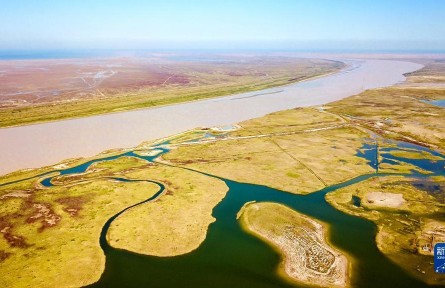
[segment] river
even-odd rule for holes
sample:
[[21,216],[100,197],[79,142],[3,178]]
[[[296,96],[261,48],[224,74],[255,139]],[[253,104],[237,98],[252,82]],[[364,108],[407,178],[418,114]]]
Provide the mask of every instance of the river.
[[[375,177],[380,177],[390,175],[381,173],[374,173],[362,175],[342,183],[332,185],[308,195],[297,195],[258,185],[241,183],[219,178],[225,182],[229,188],[227,195],[212,211],[216,221],[210,225],[205,241],[194,252],[174,257],[158,257],[135,254],[127,251],[113,248],[108,244],[106,237],[109,227],[116,218],[137,205],[143,205],[162,196],[164,185],[148,179],[134,180],[113,177],[114,180],[126,182],[135,181],[144,181],[157,183],[160,190],[147,200],[131,205],[110,218],[104,225],[98,241],[106,256],[106,267],[100,281],[90,286],[95,287],[262,287],[301,287],[300,285],[288,283],[281,278],[276,271],[280,261],[280,256],[264,242],[243,231],[236,218],[237,213],[245,203],[252,201],[270,201],[284,204],[298,211],[328,224],[330,242],[354,258],[351,285],[357,287],[426,287],[429,286],[415,279],[389,260],[377,249],[375,241],[376,226],[370,221],[343,213],[326,202],[325,195],[330,192]],[[385,148],[385,152],[397,152],[406,149],[424,151],[441,158],[441,160],[411,159],[386,153],[381,155],[381,164],[390,159],[410,163],[432,173],[428,175],[413,172],[396,175],[423,178],[436,175],[445,175],[445,155],[418,145],[402,142],[394,142],[394,147]],[[71,168],[51,171],[34,177],[43,179],[40,183],[48,188],[52,186],[50,173],[58,172],[64,175],[84,172],[95,162],[113,160],[123,156],[137,157],[149,161],[156,161],[157,156],[141,156],[131,151],[118,155],[92,160]],[[365,158],[372,167],[379,166],[376,162],[377,149],[369,149],[368,153],[361,153],[359,148],[356,156]],[[164,153],[168,153],[167,149],[157,146]],[[47,173],[49,178],[43,178]]]
[[350,96],[371,88],[389,86],[404,80],[403,74],[419,69],[421,65],[409,62],[386,60],[346,60],[349,67],[335,74],[285,86],[258,91],[186,103],[68,120],[0,129],[0,175],[26,168],[36,168],[53,164],[68,158],[93,156],[105,150],[116,148],[134,147],[142,142],[160,138],[198,127],[205,127],[235,123],[285,109],[324,104]]
[[[394,174],[375,173],[362,175],[342,183],[335,184],[308,195],[296,195],[263,186],[236,182],[219,178],[225,182],[229,188],[227,195],[214,209],[212,214],[216,220],[210,226],[205,240],[198,249],[190,253],[174,257],[157,257],[141,255],[110,247],[106,240],[108,229],[114,219],[125,212],[127,208],[110,218],[104,226],[99,242],[106,256],[106,268],[99,282],[90,286],[95,287],[259,287],[304,287],[304,286],[286,282],[278,275],[277,270],[281,257],[264,242],[243,231],[236,218],[238,212],[245,203],[252,201],[269,201],[281,203],[309,216],[329,224],[330,242],[350,255],[355,259],[352,271],[351,285],[355,287],[429,287],[408,274],[382,254],[378,249],[375,242],[376,226],[370,221],[338,211],[325,201],[325,194],[374,177],[380,177]],[[445,156],[430,149],[403,142],[395,142],[395,147],[388,148],[384,151],[401,151],[406,148],[432,153],[443,160],[412,159],[385,154],[381,156],[383,162],[386,158],[410,163],[425,169],[433,174],[426,176],[414,172],[398,175],[423,178],[434,175],[444,175]],[[357,156],[365,158],[371,166],[376,158],[376,149],[374,153],[362,154],[357,150]],[[128,152],[130,156],[152,161],[158,156],[144,157]],[[152,199],[161,195],[163,187],[159,182],[160,190]],[[140,203],[145,204],[149,199]],[[169,152],[163,149],[163,153]]]

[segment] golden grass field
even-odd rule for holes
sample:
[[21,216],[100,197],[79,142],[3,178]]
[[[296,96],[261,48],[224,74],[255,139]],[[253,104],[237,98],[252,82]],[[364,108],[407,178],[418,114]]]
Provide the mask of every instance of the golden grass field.
[[181,145],[167,154],[163,158],[173,164],[188,167],[237,181],[263,185],[298,194],[306,194],[320,189],[328,185],[347,180],[356,176],[373,171],[363,159],[355,156],[356,152],[363,144],[368,135],[360,130],[346,125],[335,116],[314,108],[300,108],[271,114],[264,117],[255,119],[240,123],[241,129],[230,133],[223,141],[205,142],[199,145]]
[[445,145],[443,120],[445,116],[445,112],[443,108],[434,106],[430,104],[422,102],[421,100],[436,100],[445,98],[445,88],[438,88],[420,87],[416,88],[394,87],[389,88],[375,89],[366,91],[358,95],[328,104],[329,110],[350,120],[361,126],[371,130],[386,137],[398,139],[430,146],[431,147],[443,151]]
[[[24,271],[23,277],[2,277],[0,283],[2,287],[15,286],[28,287],[55,287],[61,283],[74,287],[85,285],[97,281],[103,270],[105,259],[98,240],[102,227],[106,220],[124,208],[148,198],[160,189],[155,184],[143,182],[126,183],[114,181],[109,177],[120,177],[143,180],[148,179],[156,180],[164,184],[166,188],[163,197],[155,202],[136,207],[126,213],[113,222],[108,238],[113,246],[140,253],[161,256],[171,256],[186,253],[198,247],[205,238],[207,227],[214,219],[211,215],[212,208],[225,196],[227,188],[222,181],[179,168],[149,164],[145,160],[129,157],[122,157],[115,160],[93,164],[85,173],[72,175],[57,176],[51,182],[57,186],[46,188],[37,184],[36,179],[0,187],[0,200],[3,206],[0,219],[1,231],[0,249],[3,263],[1,270],[4,275],[14,275],[13,271]],[[146,227],[148,219],[150,230],[137,228]],[[92,264],[98,269],[90,269]]]
[[[105,259],[98,240],[102,226],[113,215],[125,208],[150,197],[158,191],[158,186],[145,182],[126,183],[114,181],[108,177],[119,177],[162,182],[168,190],[157,200],[131,209],[119,217],[109,231],[108,239],[113,246],[139,253],[162,256],[178,255],[194,250],[204,240],[208,225],[214,221],[211,212],[228,190],[223,181],[180,168],[190,168],[232,180],[264,185],[292,193],[303,194],[311,193],[324,187],[375,171],[358,153],[364,144],[377,144],[381,147],[393,145],[382,138],[397,139],[420,144],[444,152],[445,146],[444,109],[421,101],[425,99],[445,99],[445,90],[437,87],[395,87],[370,90],[349,98],[319,107],[298,108],[279,112],[243,122],[229,132],[198,129],[170,137],[169,152],[156,164],[132,157],[122,157],[112,161],[95,163],[84,173],[54,177],[54,187],[42,187],[37,178],[0,187],[0,274],[0,286],[44,287],[85,285],[96,281],[102,272]],[[432,258],[423,248],[434,233],[442,231],[444,222],[439,213],[443,213],[443,192],[433,196],[413,185],[418,180],[392,177],[367,181],[335,192],[327,197],[333,206],[343,211],[374,221],[380,228],[377,237],[378,249],[415,276],[427,282],[439,281],[430,274],[412,269],[414,265],[431,262]],[[63,167],[72,167],[92,159],[125,152],[115,149],[87,159],[71,159],[49,167],[19,171],[0,177],[1,184],[34,176]],[[381,164],[381,172],[405,173],[413,169],[424,172],[410,163]],[[433,154],[404,150],[402,156],[416,159],[436,159]],[[151,154],[153,143],[144,143],[134,150],[139,155]],[[391,195],[371,192],[392,193],[396,202],[375,202],[378,197]],[[443,187],[444,177],[429,177],[429,183]],[[353,195],[362,199],[363,207],[357,208],[350,202]],[[151,229],[141,229],[139,223],[147,223]],[[211,136],[202,139],[209,132]]]
[[2,256],[0,266],[1,274],[0,287],[58,287],[62,285],[68,287],[76,287],[86,285],[98,280],[104,268],[105,258],[98,241],[101,230],[106,220],[119,211],[130,205],[146,199],[156,192],[158,188],[156,185],[142,182],[136,183],[119,183],[114,181],[97,179],[98,180],[70,185],[45,188],[37,186],[33,180],[10,186],[0,187],[1,203],[0,229],[3,237],[0,238],[0,249]]
[[111,226],[108,235],[109,243],[114,247],[124,249],[141,254],[160,256],[174,256],[187,253],[199,247],[206,237],[208,226],[215,221],[211,210],[222,200],[228,189],[224,182],[215,178],[211,178],[195,172],[179,168],[157,165],[149,168],[133,172],[125,175],[133,179],[141,179],[148,178],[161,182],[166,185],[165,195],[155,202],[135,207],[115,220]]

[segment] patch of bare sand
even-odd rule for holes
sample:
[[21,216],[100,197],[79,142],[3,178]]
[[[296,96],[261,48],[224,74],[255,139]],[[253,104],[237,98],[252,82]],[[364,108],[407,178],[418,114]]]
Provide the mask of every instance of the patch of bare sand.
[[399,193],[374,192],[371,192],[366,194],[366,200],[368,204],[371,204],[375,206],[391,208],[398,208],[402,206],[406,201],[403,197],[403,194]]

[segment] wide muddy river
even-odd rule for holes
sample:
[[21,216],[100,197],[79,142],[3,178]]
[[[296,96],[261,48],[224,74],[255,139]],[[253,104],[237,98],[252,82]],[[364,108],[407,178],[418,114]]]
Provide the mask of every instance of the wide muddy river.
[[348,67],[335,74],[286,86],[193,102],[153,108],[55,122],[0,129],[0,175],[20,169],[39,167],[52,164],[68,158],[92,156],[107,149],[133,147],[144,141],[152,140],[164,137],[197,127],[206,127],[233,123],[265,115],[265,114],[290,108],[324,104],[356,94],[367,89],[392,85],[404,80],[403,74],[419,69],[421,65],[408,62],[385,60],[348,60]]

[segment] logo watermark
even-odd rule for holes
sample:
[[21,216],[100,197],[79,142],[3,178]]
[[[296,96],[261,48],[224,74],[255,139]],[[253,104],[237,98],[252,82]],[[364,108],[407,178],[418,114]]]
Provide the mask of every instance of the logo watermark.
[[437,243],[434,247],[434,270],[436,273],[440,273],[445,274],[445,243]]

